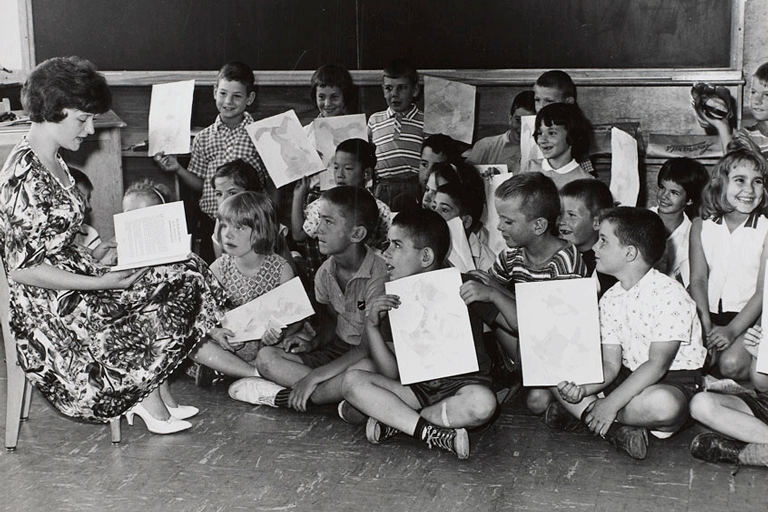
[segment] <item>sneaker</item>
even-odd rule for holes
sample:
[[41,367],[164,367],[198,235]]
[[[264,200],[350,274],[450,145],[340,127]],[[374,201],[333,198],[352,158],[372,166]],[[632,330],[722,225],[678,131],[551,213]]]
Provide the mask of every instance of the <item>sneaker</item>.
[[745,443],[729,439],[719,434],[712,432],[708,432],[697,435],[693,440],[690,447],[690,452],[692,456],[698,459],[714,463],[719,463],[738,464],[740,451],[744,448]]
[[398,430],[378,421],[374,417],[369,417],[366,424],[366,437],[369,442],[373,444],[379,444],[399,433]]
[[277,393],[285,388],[271,381],[258,377],[250,377],[240,379],[231,384],[227,392],[231,398],[256,405],[267,405],[273,407],[277,407],[275,400]]
[[649,436],[647,428],[624,425],[620,425],[613,433],[606,435],[606,439],[615,447],[625,452],[634,459],[639,460],[646,459],[649,442]]
[[348,424],[359,425],[366,423],[368,417],[346,401],[347,400],[342,400],[338,405],[338,409],[337,409],[339,417]]
[[470,454],[469,436],[465,428],[453,429],[428,425],[427,427],[426,436],[424,440],[430,449],[434,446],[447,450],[457,455],[459,459],[468,459]]
[[558,400],[550,404],[546,410],[544,416],[544,421],[547,426],[551,428],[568,432],[573,431],[578,428],[581,422],[568,411]]

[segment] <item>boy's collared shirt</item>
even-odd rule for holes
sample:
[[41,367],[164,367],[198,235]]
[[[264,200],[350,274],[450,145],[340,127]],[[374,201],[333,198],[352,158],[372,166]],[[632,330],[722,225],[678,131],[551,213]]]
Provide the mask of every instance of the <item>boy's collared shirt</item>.
[[336,278],[336,262],[334,257],[330,256],[319,268],[315,277],[315,294],[318,303],[330,305],[337,314],[336,335],[345,342],[351,345],[360,345],[365,316],[365,309],[372,299],[384,293],[384,284],[388,277],[385,262],[366,246],[366,255],[358,270],[346,285],[345,291],[342,291]]
[[254,122],[253,117],[245,111],[243,121],[234,128],[228,128],[218,115],[213,124],[203,130],[195,137],[191,152],[191,159],[188,170],[195,175],[203,179],[203,190],[199,203],[201,210],[212,218],[215,218],[217,207],[212,186],[209,181],[219,166],[237,159],[242,159],[254,167],[257,171],[259,180],[263,187],[267,185],[269,177],[265,167],[245,127]]
[[583,169],[580,163],[573,159],[567,164],[561,168],[555,169],[551,166],[547,159],[532,160],[529,169],[532,172],[539,172],[552,179],[559,191],[566,183],[580,179],[594,179],[594,177]]
[[702,368],[706,355],[701,336],[701,326],[694,301],[679,282],[654,269],[650,269],[632,288],[626,290],[618,283],[605,292],[600,301],[600,317],[601,343],[607,345],[622,345],[622,365],[633,371],[648,360],[651,342],[680,341],[680,346],[669,370],[694,370]]
[[368,125],[371,141],[375,144],[377,157],[376,174],[379,179],[384,179],[418,174],[422,146],[424,139],[423,129],[424,121],[424,115],[414,103],[408,112],[401,114],[394,112],[390,107],[385,111],[374,113],[369,118]]

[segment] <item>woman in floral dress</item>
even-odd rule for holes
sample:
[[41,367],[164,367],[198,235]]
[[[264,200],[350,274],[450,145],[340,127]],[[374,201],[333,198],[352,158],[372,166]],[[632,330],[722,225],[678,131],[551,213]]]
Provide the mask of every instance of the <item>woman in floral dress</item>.
[[92,133],[95,115],[108,111],[112,99],[104,77],[87,60],[71,57],[46,60],[31,73],[22,90],[22,101],[33,123],[27,135],[17,144],[0,172],[0,251],[10,284],[10,326],[16,338],[19,361],[28,378],[58,410],[70,417],[103,422],[125,413],[141,415],[151,432],[172,433],[192,426],[175,416],[190,416],[189,409],[178,408],[163,382],[203,336],[219,337],[220,328],[216,328],[224,300],[223,290],[203,262],[196,257],[175,265],[111,272],[74,241],[84,217],[84,205],[67,167],[57,152],[62,148],[76,151],[85,137]]

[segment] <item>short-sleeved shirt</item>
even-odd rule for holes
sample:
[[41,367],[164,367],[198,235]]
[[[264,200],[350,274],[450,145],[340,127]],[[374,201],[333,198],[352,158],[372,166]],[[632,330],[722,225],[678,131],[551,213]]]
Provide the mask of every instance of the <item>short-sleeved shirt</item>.
[[[667,275],[679,281],[687,288],[690,282],[689,241],[692,222],[684,212],[683,215],[683,221],[668,237],[664,254],[655,267],[656,268]],[[658,207],[655,206],[649,209],[658,215]]]
[[374,298],[384,293],[384,283],[388,277],[385,263],[382,259],[376,256],[372,250],[366,247],[366,255],[359,269],[346,285],[345,291],[340,290],[336,277],[336,260],[332,255],[319,268],[315,277],[315,295],[318,303],[330,305],[337,314],[337,323],[335,332],[338,337],[350,345],[359,345],[362,336],[366,305]]
[[760,264],[763,257],[762,249],[768,230],[768,219],[760,214],[752,214],[744,222],[731,232],[722,217],[704,220],[702,224],[701,241],[709,271],[708,282],[708,300],[710,312],[716,313],[720,312],[719,305],[722,300],[722,312],[740,312],[755,292]]
[[377,156],[376,175],[378,179],[383,179],[413,175],[417,175],[421,157],[422,146],[424,139],[423,129],[424,121],[424,115],[414,104],[409,111],[403,114],[397,113],[390,108],[385,111],[375,113],[370,116],[368,126],[371,142],[375,143]]
[[505,164],[510,173],[517,174],[520,170],[520,141],[511,141],[510,132],[508,131],[499,135],[495,135],[481,139],[474,144],[467,154],[467,163],[478,165]]
[[545,264],[538,268],[532,268],[526,264],[522,248],[508,248],[500,252],[489,272],[492,278],[512,291],[516,283],[520,283],[584,277],[588,276],[587,267],[578,250],[573,244],[567,243],[548,260]]
[[189,172],[203,179],[203,191],[199,202],[201,210],[212,218],[215,218],[217,207],[212,186],[210,180],[217,168],[224,164],[241,158],[257,170],[259,180],[264,187],[270,181],[265,167],[245,127],[254,122],[252,116],[246,111],[243,121],[237,127],[229,128],[218,115],[213,124],[200,132],[194,139],[191,152],[191,160],[188,168]]
[[[377,198],[375,198],[377,205],[379,214],[376,228],[366,243],[370,246],[374,247],[378,247],[387,240],[387,236],[391,221],[392,214],[388,205]],[[304,212],[305,220],[302,227],[303,231],[311,238],[315,238],[320,221],[320,198],[307,205]]]
[[701,337],[701,326],[694,301],[679,282],[654,269],[650,269],[632,288],[626,290],[618,283],[605,292],[600,301],[600,324],[602,345],[622,345],[622,365],[633,371],[648,360],[651,342],[681,341],[680,346],[669,370],[694,370],[702,368],[706,354]]
[[553,180],[559,191],[567,183],[580,179],[594,179],[594,177],[582,168],[581,164],[575,160],[572,160],[567,164],[561,168],[555,169],[551,166],[547,159],[532,160],[529,168],[530,172],[541,172],[546,176]]

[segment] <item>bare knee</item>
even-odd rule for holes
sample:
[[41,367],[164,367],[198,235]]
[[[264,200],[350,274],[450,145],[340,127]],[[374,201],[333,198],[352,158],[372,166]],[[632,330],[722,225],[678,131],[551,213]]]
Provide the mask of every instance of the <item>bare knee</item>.
[[358,369],[350,370],[345,372],[342,379],[341,388],[342,396],[346,399],[350,399],[354,400],[357,396],[357,394],[368,382],[368,377],[370,376],[370,372]]
[[526,400],[526,404],[530,411],[537,415],[540,415],[544,413],[548,407],[554,400],[552,393],[548,389],[534,388],[529,391]]
[[642,394],[629,403],[625,411],[631,416],[629,424],[637,424],[650,427],[676,426],[684,420],[688,412],[688,408],[684,397],[667,389],[656,389]]
[[697,421],[707,424],[712,417],[717,413],[718,406],[716,401],[710,393],[706,392],[701,392],[694,395],[690,403],[690,415]]
[[465,404],[467,404],[467,417],[471,425],[481,425],[487,422],[493,415],[497,406],[497,402],[495,394],[489,388],[479,387],[473,389],[466,397]]
[[722,375],[727,378],[738,380],[742,380],[749,377],[749,359],[742,356],[739,352],[731,351],[726,351],[721,354],[718,363],[718,367]]
[[253,363],[256,367],[260,375],[269,377],[273,373],[276,361],[281,360],[282,356],[283,350],[276,347],[268,346],[262,348],[258,351],[257,358]]

